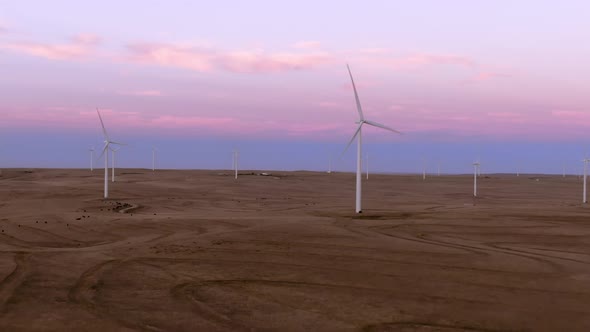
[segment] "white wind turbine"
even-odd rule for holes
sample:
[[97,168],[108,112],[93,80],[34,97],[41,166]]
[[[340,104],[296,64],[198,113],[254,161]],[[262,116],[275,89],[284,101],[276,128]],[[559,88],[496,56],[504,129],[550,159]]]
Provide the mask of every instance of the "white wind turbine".
[[236,180],[238,177],[238,160],[239,154],[238,150],[234,149],[232,153],[232,160],[234,172],[234,176]]
[[366,178],[368,181],[369,177],[369,155],[370,154],[366,153]]
[[384,125],[367,120],[364,117],[355,84],[349,66],[347,65],[348,70],[351,80],[354,92],[357,109],[359,116],[358,126],[356,131],[352,137],[343,153],[348,149],[353,142],[356,137],[357,139],[357,159],[356,182],[356,200],[355,213],[362,213],[361,205],[362,187],[361,183],[362,159],[362,126],[365,124],[380,128],[396,133],[401,134],[400,132],[393,129]]
[[586,158],[584,159],[583,160],[584,164],[583,173],[583,203],[587,203],[587,170],[588,162],[590,162],[590,159]]
[[329,165],[327,173],[329,174],[332,173],[332,155],[330,155],[329,158]]
[[115,182],[115,159],[116,153],[120,148],[120,147],[118,148],[112,148],[110,149],[112,154],[112,182]]
[[105,144],[102,150],[102,152],[99,158],[99,159],[104,155],[105,159],[105,163],[104,184],[104,198],[108,198],[108,154],[110,147],[111,144],[120,145],[124,145],[124,144],[113,141],[111,141],[108,135],[98,108],[97,107],[97,112],[100,120],[104,136],[104,142]]
[[90,156],[90,170],[93,171],[93,167],[94,153],[95,150],[93,146],[90,150],[89,148]]
[[479,161],[474,163],[473,162],[474,170],[474,189],[473,193],[474,197],[477,197],[477,179],[479,172],[480,165]]

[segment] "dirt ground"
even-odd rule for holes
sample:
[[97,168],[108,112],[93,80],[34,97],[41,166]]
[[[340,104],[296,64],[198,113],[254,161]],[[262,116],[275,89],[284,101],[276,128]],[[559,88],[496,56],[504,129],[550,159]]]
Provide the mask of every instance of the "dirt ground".
[[119,170],[108,201],[102,200],[103,170],[4,170],[0,179],[0,330],[9,331],[445,331],[590,331],[590,208],[581,204],[582,182],[577,176],[490,175],[479,178],[479,199],[472,200],[472,176],[430,176],[373,175],[364,181],[363,215],[354,214],[354,175],[350,173],[273,172],[272,176],[241,175],[238,180],[223,171],[177,171]]

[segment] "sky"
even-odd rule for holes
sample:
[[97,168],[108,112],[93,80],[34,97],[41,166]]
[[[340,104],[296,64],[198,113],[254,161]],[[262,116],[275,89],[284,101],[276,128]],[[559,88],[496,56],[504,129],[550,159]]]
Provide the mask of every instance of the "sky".
[[363,129],[363,154],[368,153],[370,170],[380,172],[420,172],[470,173],[473,161],[480,160],[484,172],[560,173],[580,173],[590,134],[590,47],[588,41],[590,1],[477,1],[471,0],[361,1],[134,1],[20,1],[0,0],[0,167],[89,167],[91,147],[101,151],[103,138],[96,109],[100,109],[111,139],[127,143],[116,155],[120,167],[151,167],[151,147],[158,146],[157,165],[163,168],[228,169],[232,164],[232,149],[240,150],[240,168],[270,170],[326,170],[331,159],[334,170],[351,171],[355,168],[356,145],[342,153],[356,129],[358,118],[353,91],[346,67],[349,63],[366,118],[404,132],[402,136],[376,128]]

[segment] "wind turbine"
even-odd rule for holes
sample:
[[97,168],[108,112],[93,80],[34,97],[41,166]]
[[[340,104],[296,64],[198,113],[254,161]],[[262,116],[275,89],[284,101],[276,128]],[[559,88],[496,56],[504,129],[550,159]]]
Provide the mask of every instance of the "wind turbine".
[[479,161],[474,163],[473,162],[474,170],[474,191],[473,193],[474,197],[477,197],[477,179],[479,171],[480,165]]
[[369,155],[370,154],[366,153],[366,167],[365,165],[366,171],[366,178],[368,181],[369,177]]
[[590,159],[586,158],[584,159],[583,160],[584,164],[583,173],[583,203],[587,203],[587,193],[586,195],[587,189],[587,170],[588,162],[590,162]]
[[328,172],[326,173],[330,174],[332,171],[332,155],[330,155],[329,158]]
[[89,148],[90,156],[90,170],[93,171],[93,166],[94,152],[95,150],[93,146],[90,150]]
[[235,176],[235,179],[239,178],[238,177],[238,158],[239,154],[238,150],[234,149],[232,153],[232,159]]
[[426,178],[426,161],[427,160],[423,159],[423,182]]
[[105,163],[104,184],[104,198],[108,198],[108,152],[111,144],[120,145],[124,145],[124,144],[113,141],[111,141],[108,135],[106,130],[100,113],[97,107],[97,112],[100,120],[104,136],[104,147],[100,156],[99,159],[104,155],[105,159]]
[[120,148],[120,147],[118,148],[111,148],[112,156],[112,182],[115,182],[115,159],[116,153]]
[[348,149],[353,142],[356,137],[357,139],[357,159],[356,182],[356,196],[355,213],[362,213],[361,205],[362,187],[361,181],[362,146],[362,128],[364,124],[365,124],[383,129],[396,133],[401,134],[400,132],[384,125],[374,122],[365,119],[363,114],[362,109],[356,88],[349,66],[347,64],[347,67],[352,84],[354,92],[357,109],[359,116],[358,127],[345,149],[343,153]]

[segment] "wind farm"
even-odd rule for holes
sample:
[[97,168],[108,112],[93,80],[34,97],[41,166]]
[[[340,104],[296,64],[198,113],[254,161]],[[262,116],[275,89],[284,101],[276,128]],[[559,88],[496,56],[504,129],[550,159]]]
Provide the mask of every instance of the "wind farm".
[[590,2],[547,3],[529,0],[505,4],[460,0],[453,4],[381,1],[364,6],[351,2],[238,2],[228,4],[170,1],[162,4],[106,1],[100,2],[38,2],[16,1],[0,5],[0,120],[0,331],[417,331],[421,332],[590,331],[590,213],[587,196],[590,101],[587,92],[585,32],[589,30]]

